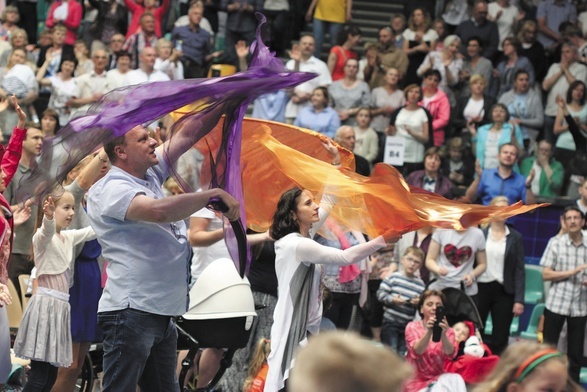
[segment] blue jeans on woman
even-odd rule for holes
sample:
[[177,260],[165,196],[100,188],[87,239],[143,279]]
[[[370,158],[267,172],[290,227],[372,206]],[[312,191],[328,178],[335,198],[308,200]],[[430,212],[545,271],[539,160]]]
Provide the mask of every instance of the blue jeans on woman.
[[176,374],[177,329],[171,317],[153,314],[128,308],[122,310],[98,313],[98,322],[104,334],[103,383],[103,392],[134,391],[138,384],[142,392],[175,392],[179,390],[179,386]]
[[315,41],[315,49],[314,56],[319,58],[322,51],[322,47],[324,40],[326,32],[328,32],[330,36],[330,47],[335,46],[338,33],[342,28],[343,24],[325,21],[313,17],[313,33]]

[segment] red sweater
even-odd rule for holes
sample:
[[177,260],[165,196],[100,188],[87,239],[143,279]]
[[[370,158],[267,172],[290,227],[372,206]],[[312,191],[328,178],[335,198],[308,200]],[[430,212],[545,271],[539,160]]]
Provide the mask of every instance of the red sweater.
[[[143,6],[138,4],[133,0],[124,0],[125,4],[128,9],[132,14],[132,18],[129,27],[127,31],[126,38],[128,38],[132,35],[136,33],[140,28],[140,18],[146,10]],[[162,18],[165,14],[168,8],[169,8],[170,0],[163,0],[161,6],[151,11],[151,12],[155,17],[155,34],[158,38],[162,36],[161,24]]]
[[[82,14],[82,6],[75,0],[68,0],[68,15],[66,19],[61,22],[67,29],[66,36],[63,44],[74,45],[77,35],[77,30],[81,24]],[[53,17],[55,9],[63,2],[58,0],[52,3],[47,14],[46,23],[46,27],[52,28],[58,24],[54,17]]]
[[[26,136],[26,129],[20,129],[15,127],[12,135],[10,139],[6,150],[0,144],[0,166],[6,177],[4,180],[5,185],[8,185],[13,178],[18,166],[21,157],[23,140]],[[8,260],[0,259],[0,283],[6,284],[8,277]],[[0,246],[4,241],[4,237],[7,231],[6,222],[4,219],[0,219]],[[3,195],[0,192],[0,205],[10,210],[10,205]],[[8,219],[12,235],[10,239],[10,248],[12,247],[13,231],[13,219]]]

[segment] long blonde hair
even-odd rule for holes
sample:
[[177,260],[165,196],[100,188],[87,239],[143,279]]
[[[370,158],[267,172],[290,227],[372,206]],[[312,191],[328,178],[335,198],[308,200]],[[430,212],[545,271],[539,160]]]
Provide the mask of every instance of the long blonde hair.
[[255,378],[262,367],[267,361],[271,348],[270,340],[265,338],[261,338],[258,342],[253,356],[249,364],[247,376],[244,383],[243,388],[243,392],[248,392],[250,389]]

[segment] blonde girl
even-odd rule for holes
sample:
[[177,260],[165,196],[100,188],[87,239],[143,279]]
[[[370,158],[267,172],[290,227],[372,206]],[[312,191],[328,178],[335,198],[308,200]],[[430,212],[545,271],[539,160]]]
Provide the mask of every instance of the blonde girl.
[[262,337],[258,342],[253,356],[249,364],[248,373],[243,386],[243,392],[263,392],[268,370],[267,357],[268,357],[271,349],[270,340]]
[[24,391],[50,391],[57,377],[58,367],[69,367],[72,362],[72,342],[70,326],[70,305],[68,304],[74,245],[96,238],[95,234],[91,227],[78,230],[63,230],[70,225],[74,215],[74,197],[71,193],[63,191],[59,196],[50,196],[43,202],[43,217],[42,224],[33,237],[33,246],[35,266],[37,270],[37,291],[27,306],[24,313],[14,346],[14,351],[17,356],[31,360],[31,368]]
[[363,157],[372,164],[378,154],[379,146],[379,140],[377,134],[370,125],[371,123],[371,110],[367,107],[360,107],[355,117],[357,125],[353,127],[355,134],[355,144],[354,153]]
[[566,356],[550,346],[528,341],[523,341],[509,346],[504,352],[498,364],[486,380],[475,388],[473,392],[520,392],[543,391],[561,392],[580,391],[579,387],[571,381],[567,371],[567,361]]

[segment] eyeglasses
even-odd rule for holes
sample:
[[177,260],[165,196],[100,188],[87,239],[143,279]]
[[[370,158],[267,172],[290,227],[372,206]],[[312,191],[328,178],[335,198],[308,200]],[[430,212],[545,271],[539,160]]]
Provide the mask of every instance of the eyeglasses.
[[111,42],[124,42],[124,40],[122,39],[112,39]]

